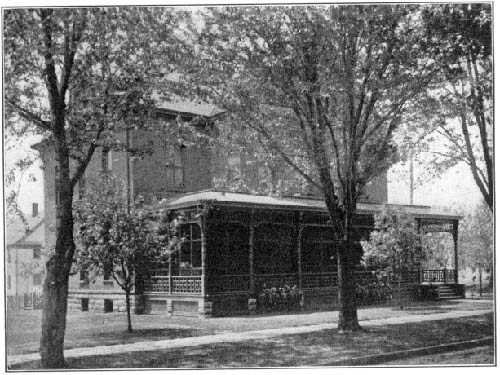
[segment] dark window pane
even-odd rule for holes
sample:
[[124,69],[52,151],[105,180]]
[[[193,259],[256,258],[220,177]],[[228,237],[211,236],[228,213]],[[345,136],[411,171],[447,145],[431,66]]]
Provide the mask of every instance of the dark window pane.
[[197,240],[201,239],[201,230],[199,225],[195,224],[191,224],[191,228],[192,238],[193,240]]
[[195,267],[201,267],[201,242],[193,242],[192,247],[192,266]]
[[181,252],[181,263],[187,263],[191,264],[191,253],[190,242],[186,242],[182,245]]
[[113,264],[110,262],[108,262],[104,264],[103,276],[105,281],[108,281],[112,279]]
[[184,237],[186,242],[189,242],[191,238],[191,224],[184,224],[179,226],[179,232],[181,237]]

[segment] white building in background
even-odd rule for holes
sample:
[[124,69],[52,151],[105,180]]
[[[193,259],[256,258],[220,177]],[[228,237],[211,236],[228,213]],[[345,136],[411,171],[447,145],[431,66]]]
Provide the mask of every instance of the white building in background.
[[43,254],[44,240],[44,221],[43,217],[38,210],[38,204],[34,203],[32,214],[26,218],[26,223],[16,220],[6,223],[6,234],[5,275],[5,282],[8,308],[34,308],[39,307],[42,293],[42,285],[45,274],[45,262]]

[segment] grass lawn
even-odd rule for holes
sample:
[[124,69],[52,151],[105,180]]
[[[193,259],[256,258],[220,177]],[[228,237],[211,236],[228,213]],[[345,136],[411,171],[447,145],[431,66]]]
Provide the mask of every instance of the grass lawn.
[[[467,318],[438,320],[418,323],[381,326],[352,334],[339,334],[336,329],[318,332],[283,336],[260,340],[252,340],[236,343],[224,343],[163,351],[146,351],[104,356],[93,356],[81,358],[67,358],[67,368],[81,369],[102,368],[199,368],[305,366],[327,365],[329,361],[401,350],[475,339],[491,336],[493,332],[493,313],[480,316]],[[12,369],[37,369],[40,362],[32,362]],[[494,357],[486,355],[483,359],[492,363]]]
[[[86,347],[100,345],[109,345],[129,343],[140,341],[151,341],[213,334],[213,329],[193,327],[176,322],[169,321],[165,316],[157,315],[132,316],[132,322],[134,330],[131,334],[126,331],[126,313],[77,313],[67,315],[67,321],[65,339],[65,350],[77,347]],[[38,352],[41,333],[41,310],[35,311],[23,311],[19,314],[7,318],[6,337],[8,355],[24,354]]]
[[[322,312],[306,312],[295,314],[287,314],[263,315],[201,319],[189,317],[168,317],[164,315],[132,315],[132,323],[135,331],[131,334],[126,332],[126,313],[70,312],[67,317],[65,340],[65,349],[71,348],[129,343],[141,341],[151,341],[228,332],[242,332],[258,329],[279,328],[337,322],[337,311],[324,311]],[[8,355],[14,355],[38,352],[41,333],[41,310],[29,311],[8,311],[6,318],[6,346]],[[394,307],[366,307],[358,309],[358,314],[362,327],[367,320],[413,315],[484,309],[491,309],[492,305],[491,301],[481,301],[453,300],[455,301],[420,302],[405,306],[404,311]]]
[[490,365],[494,364],[494,346],[484,346],[471,349],[457,351],[446,353],[442,353],[433,355],[429,355],[411,358],[405,360],[401,360],[388,362],[381,364],[384,366],[415,366],[430,365],[428,366],[437,365]]

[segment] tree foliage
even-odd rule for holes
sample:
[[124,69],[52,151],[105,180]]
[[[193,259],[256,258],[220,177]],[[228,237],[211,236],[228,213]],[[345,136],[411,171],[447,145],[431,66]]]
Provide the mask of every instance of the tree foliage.
[[462,269],[470,268],[474,271],[480,270],[490,273],[490,283],[492,284],[493,280],[494,260],[493,231],[494,227],[493,220],[493,215],[486,204],[482,203],[471,210],[462,210],[463,219],[461,220],[459,230],[459,263]]
[[123,149],[123,143],[115,134],[126,128],[142,126],[149,110],[151,91],[162,75],[174,70],[186,48],[180,26],[182,14],[166,8],[126,7],[120,8],[77,8],[9,9],[4,12],[4,101],[6,105],[6,127],[8,135],[23,137],[29,134],[40,134],[50,141],[57,167],[56,188],[61,195],[56,207],[58,222],[54,252],[47,263],[47,275],[44,285],[44,305],[42,317],[42,336],[40,349],[43,368],[55,368],[64,366],[63,348],[67,306],[68,282],[75,249],[73,237],[73,189],[84,173],[97,148],[102,147]]
[[76,256],[77,268],[92,276],[102,275],[108,266],[115,282],[125,291],[128,323],[128,332],[132,331],[131,318],[130,295],[136,285],[136,270],[141,268],[144,263],[166,258],[173,252],[178,250],[183,240],[176,235],[176,229],[174,225],[159,226],[160,214],[144,208],[134,208],[129,211],[126,198],[126,191],[122,183],[109,174],[104,174],[87,184],[88,188],[83,198],[75,204],[75,216],[77,227],[77,252]]
[[388,271],[391,280],[395,275],[399,291],[398,296],[400,305],[402,306],[401,294],[405,271],[409,271],[417,269],[421,266],[426,253],[422,250],[420,234],[416,223],[414,217],[403,211],[386,206],[384,210],[375,216],[375,230],[370,235],[369,241],[362,242],[364,252],[362,263],[370,269],[380,271]]
[[[439,71],[431,91],[429,90],[427,98],[411,110],[415,117],[409,121],[416,124],[418,130],[413,137],[413,143],[419,143],[418,148],[420,162],[435,167],[427,169],[438,174],[459,163],[464,163],[469,166],[473,178],[490,210],[493,210],[493,174],[494,170],[493,153],[492,90],[493,79],[492,70],[492,49],[491,4],[455,4],[433,5],[423,7],[421,14],[425,33],[420,42],[423,51]],[[415,141],[420,137],[420,142]]]
[[392,208],[387,206],[383,211],[375,216],[375,229],[370,235],[369,241],[362,242],[364,253],[362,260],[366,267],[376,270],[384,270],[396,273],[417,268],[421,265],[425,255],[422,250],[420,236],[417,225],[414,218],[406,212]]
[[396,159],[396,147],[392,140],[395,129],[401,124],[402,114],[408,104],[422,93],[434,74],[421,54],[418,42],[422,30],[414,20],[414,6],[332,6],[216,8],[202,12],[203,27],[197,27],[200,44],[193,66],[192,83],[197,86],[200,95],[228,110],[226,125],[244,126],[256,133],[261,144],[288,165],[287,177],[294,174],[324,196],[333,227],[339,236],[339,298],[341,306],[339,328],[349,330],[358,328],[354,295],[353,271],[355,264],[352,249],[353,214],[358,200],[368,182],[385,171]]

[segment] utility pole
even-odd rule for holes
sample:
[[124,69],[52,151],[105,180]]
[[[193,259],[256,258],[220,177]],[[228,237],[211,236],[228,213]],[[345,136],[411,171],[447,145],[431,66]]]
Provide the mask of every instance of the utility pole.
[[414,164],[413,151],[411,151],[410,156],[410,204],[413,205],[414,203]]

